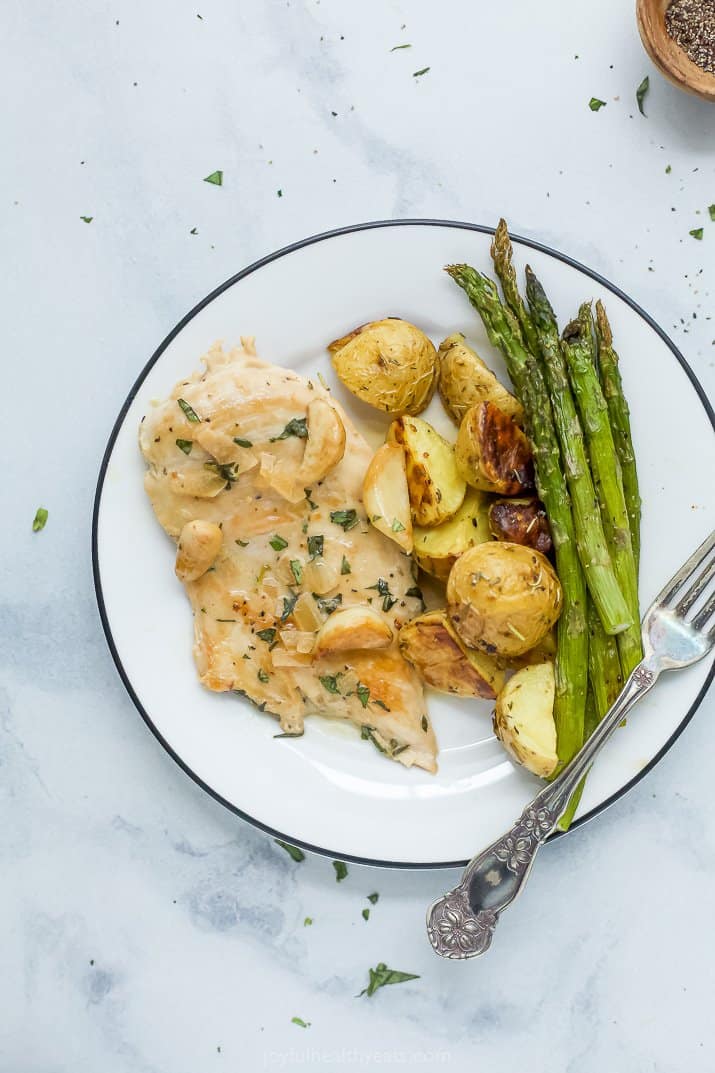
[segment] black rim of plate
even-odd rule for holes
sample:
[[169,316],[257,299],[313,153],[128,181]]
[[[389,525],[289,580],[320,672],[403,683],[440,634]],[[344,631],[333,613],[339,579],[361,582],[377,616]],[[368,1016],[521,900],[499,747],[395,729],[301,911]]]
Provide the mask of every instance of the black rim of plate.
[[[135,381],[115,421],[100,467],[94,502],[92,524],[92,557],[94,582],[100,617],[110,651],[125,688],[142,718],[163,747],[184,772],[207,793],[230,811],[269,835],[315,853],[356,863],[380,867],[412,869],[464,868],[466,860],[432,863],[389,861],[347,854],[308,843],[268,826],[225,799],[201,778],[176,752],[159,731],[140,701],[125,670],[114,640],[104,601],[98,559],[98,519],[105,476],[115,442],[127,412],[145,378],[171,342],[195,316],[221,294],[244,278],[279,258],[308,246],[347,234],[379,228],[409,226],[443,227],[492,234],[495,228],[464,222],[434,219],[399,219],[366,222],[320,233],[284,247],[254,262],[224,282],[203,299],[179,322],[158,347]],[[619,297],[651,327],[667,346],[686,374],[703,406],[715,432],[715,413],[702,386],[680,351],[650,315],[613,283],[569,256],[531,239],[513,235],[514,242],[546,254],[580,271]],[[642,770],[615,793],[575,821],[568,830],[573,831],[608,808],[642,780],[670,749],[696,712],[715,675],[714,660],[707,677],[695,700],[672,735]],[[553,841],[570,832],[556,832],[548,840]]]

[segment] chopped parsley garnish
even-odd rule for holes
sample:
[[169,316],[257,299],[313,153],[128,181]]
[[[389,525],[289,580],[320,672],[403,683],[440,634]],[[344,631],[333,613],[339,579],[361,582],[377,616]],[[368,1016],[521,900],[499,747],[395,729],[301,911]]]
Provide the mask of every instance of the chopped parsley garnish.
[[191,231],[189,233],[192,235],[197,235],[198,233],[198,231],[196,227],[193,228],[189,230]]
[[346,878],[348,874],[347,865],[343,861],[335,860],[332,862],[336,875],[336,882],[340,882]]
[[590,110],[596,112],[606,105],[606,102],[597,98],[592,97],[589,102],[589,106]]
[[416,585],[408,589],[405,594],[406,596],[416,598],[424,601],[422,590]]
[[423,731],[426,732],[428,731],[428,720],[427,718],[424,714],[421,719],[421,726]]
[[351,566],[344,554],[342,560],[340,573],[342,575],[346,575],[351,573]]
[[339,694],[337,679],[337,676],[331,675],[327,675],[325,676],[320,676],[319,680],[328,693],[335,694]]
[[301,584],[303,576],[303,568],[301,562],[298,560],[291,560],[289,565],[296,583],[297,585]]
[[293,612],[297,599],[297,594],[290,593],[292,595],[283,597],[283,611],[281,615],[281,621],[283,622],[287,620]]
[[191,452],[194,441],[182,439],[177,439],[176,444],[182,452],[188,456]]
[[367,896],[367,900],[371,902],[371,904],[375,905],[379,898],[379,893],[374,892]]
[[248,541],[244,541],[240,539],[236,539],[235,542],[238,546],[243,547],[247,547],[249,543]]
[[330,512],[330,518],[333,523],[342,527],[345,532],[351,529],[358,523],[358,516],[355,509],[341,510]]
[[387,706],[383,701],[379,699],[374,699],[372,703],[389,713],[390,709]]
[[303,926],[311,926],[313,923],[313,918],[306,916],[304,919]]
[[389,612],[392,607],[397,603],[397,599],[390,595],[386,595],[383,599],[382,608],[383,612]]
[[708,208],[709,215],[711,220],[715,222],[715,204],[711,204]]
[[271,437],[270,442],[274,442],[286,439],[290,436],[294,436],[304,439],[308,437],[307,418],[292,418],[286,425],[283,431],[277,436]]
[[288,546],[288,542],[284,538],[279,535],[275,535],[269,542],[270,546],[277,552],[284,550]]
[[213,185],[222,186],[223,182],[223,170],[217,170],[204,178],[204,181]]
[[412,45],[408,43],[404,43],[406,44],[401,44],[390,49],[390,53],[398,50],[408,49],[412,47]]
[[41,507],[37,509],[32,525],[32,532],[40,532],[45,526],[48,519],[48,510]]
[[641,115],[645,116],[644,107],[644,101],[649,89],[649,77],[646,75],[636,90],[636,98],[639,110]]
[[324,547],[324,539],[323,535],[313,535],[308,537],[307,542],[307,547],[311,561],[321,556],[322,558]]
[[250,440],[238,437],[234,437],[232,441],[239,446],[245,448],[250,448],[254,445]]
[[361,683],[358,683],[356,691],[358,697],[363,707],[366,708],[370,697],[370,689]]
[[274,643],[277,632],[275,628],[266,628],[256,632],[256,636],[270,645]]
[[[303,1028],[311,1027],[311,1022],[306,1022],[299,1017],[295,1016],[291,1018],[291,1023],[295,1024]],[[280,193],[279,191],[279,196],[281,196]]]
[[424,68],[417,71],[413,72],[413,77],[417,78],[422,76],[431,70],[429,66]]
[[315,510],[318,509],[318,506],[311,498],[312,489],[306,488],[305,487],[304,491],[308,504],[311,510]]
[[385,963],[379,963],[375,969],[369,968],[369,982],[367,987],[360,992],[359,997],[365,994],[369,997],[373,995],[380,987],[388,985],[395,984],[419,978],[419,974],[406,973],[388,968]]
[[392,522],[391,527],[392,531],[396,533],[400,532],[405,531],[405,526],[395,517]]
[[670,174],[672,171],[672,167],[670,164],[666,166],[665,171],[666,174]]
[[238,480],[238,466],[231,464],[221,464],[215,461],[209,461],[204,463],[204,468],[209,471],[221,477],[229,484]]
[[269,676],[266,671],[261,668],[257,673],[258,680],[264,684],[269,681]]
[[280,840],[274,838],[274,842],[287,852],[294,861],[299,862],[303,861],[305,859],[305,855],[302,850],[297,847]]
[[378,578],[377,583],[368,587],[369,590],[377,590],[380,596],[390,595],[389,583],[384,578]]
[[86,216],[82,215],[84,216],[80,216],[80,219],[87,224],[91,223],[93,221],[93,217],[91,216]]
[[277,197],[282,198],[283,196],[283,194],[282,189],[278,189],[277,192]]
[[372,728],[367,725],[361,725],[361,739],[371,741],[373,745],[377,748],[379,752],[386,754],[389,752],[375,736]]
[[370,913],[370,909],[368,908],[363,908],[361,912],[362,916],[365,921],[369,920]]
[[691,236],[697,240],[702,240],[704,231],[705,230],[701,227],[689,231],[690,236]]
[[217,618],[216,621],[220,623],[234,623],[238,620],[234,619],[229,619]]
[[189,421],[193,423],[200,423],[201,419],[191,405],[187,401],[180,397],[177,401],[179,406]]
[[342,595],[338,594],[331,598],[321,598],[314,594],[313,594],[319,609],[328,615],[333,614],[342,603]]

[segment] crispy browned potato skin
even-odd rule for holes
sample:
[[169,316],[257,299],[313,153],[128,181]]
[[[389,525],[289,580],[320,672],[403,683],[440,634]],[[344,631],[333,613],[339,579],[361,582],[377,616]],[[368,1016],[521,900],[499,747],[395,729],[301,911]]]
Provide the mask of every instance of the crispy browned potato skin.
[[528,439],[512,418],[490,402],[482,402],[468,410],[461,424],[455,451],[458,469],[464,480],[475,488],[503,495],[514,496],[534,489],[534,472],[531,446]]
[[552,541],[548,522],[543,505],[536,497],[513,499],[499,499],[492,502],[488,510],[490,532],[495,539],[515,543],[534,548],[547,556],[552,549]]
[[407,661],[413,664],[425,683],[440,691],[461,696],[494,700],[504,685],[504,672],[493,658],[478,652],[467,652],[450,624],[445,611],[437,610],[423,614],[405,625],[400,632],[399,643],[402,654]]

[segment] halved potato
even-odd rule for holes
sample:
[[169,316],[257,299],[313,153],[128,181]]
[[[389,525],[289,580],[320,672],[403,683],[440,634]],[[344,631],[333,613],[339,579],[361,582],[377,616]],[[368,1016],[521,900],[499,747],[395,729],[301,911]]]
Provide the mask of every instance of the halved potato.
[[499,499],[492,502],[488,510],[489,529],[494,538],[535,548],[543,554],[549,554],[552,548],[550,528],[544,507],[537,497],[529,497],[509,499]]
[[407,478],[413,521],[422,526],[437,525],[453,516],[462,504],[466,493],[466,484],[457,470],[454,448],[429,424],[420,418],[403,416],[392,422],[388,431],[387,442],[402,447],[404,451]]
[[417,327],[399,318],[388,318],[363,325],[328,345],[336,373],[348,389],[359,398],[383,412],[417,414],[427,406],[433,394],[439,373],[436,350],[427,336]]
[[482,402],[470,408],[461,423],[455,448],[456,465],[462,478],[474,488],[503,495],[517,495],[534,488],[534,475],[531,444],[523,432],[511,418],[492,402]]
[[494,658],[474,650],[470,650],[462,643],[452,627],[445,610],[429,611],[407,623],[400,632],[399,643],[402,654],[416,669],[427,684],[440,691],[458,695],[494,699],[503,687],[505,674]]
[[475,351],[467,345],[461,333],[454,333],[446,338],[439,347],[440,371],[439,390],[445,409],[454,422],[459,426],[468,409],[479,402],[488,401],[495,403],[503,412],[512,417],[517,424],[523,424],[523,409],[520,403],[500,382]]
[[490,539],[488,520],[488,497],[484,493],[468,487],[464,501],[454,517],[433,528],[415,527],[413,552],[418,565],[427,573],[445,582],[456,559],[470,547]]
[[214,563],[222,544],[222,531],[216,523],[196,519],[184,524],[178,540],[175,568],[176,576],[183,582],[194,581],[203,575]]
[[453,626],[465,644],[508,659],[523,654],[540,643],[558,619],[562,606],[562,592],[560,583],[549,561],[536,550],[512,543],[489,541],[471,548],[458,558],[450,573],[447,585],[448,613]]
[[547,778],[554,772],[558,764],[556,728],[553,713],[555,693],[554,663],[546,662],[524,668],[511,677],[498,696],[493,724],[495,734],[515,761],[536,775]]
[[368,467],[363,484],[363,498],[364,506],[371,524],[395,542],[408,554],[413,550],[413,530],[404,449],[396,444],[385,443],[378,449]]
[[380,613],[370,607],[358,605],[334,612],[325,622],[319,630],[313,651],[316,657],[351,650],[369,650],[389,647],[393,639],[393,632],[391,626]]

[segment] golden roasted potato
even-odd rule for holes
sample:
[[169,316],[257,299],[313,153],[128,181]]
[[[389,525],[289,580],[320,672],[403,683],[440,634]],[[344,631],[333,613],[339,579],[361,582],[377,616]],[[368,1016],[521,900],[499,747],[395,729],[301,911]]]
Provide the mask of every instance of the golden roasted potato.
[[397,444],[385,443],[376,452],[367,469],[363,483],[363,502],[368,517],[372,525],[398,544],[408,555],[413,549],[413,530],[404,449]]
[[452,518],[436,527],[415,527],[413,552],[418,565],[427,573],[443,581],[447,580],[449,573],[457,558],[470,547],[490,539],[487,514],[487,494],[468,487],[465,498],[461,506]]
[[393,639],[393,632],[391,626],[380,613],[368,606],[359,605],[336,611],[330,615],[318,632],[313,651],[316,657],[351,650],[369,650],[389,647]]
[[183,582],[194,581],[203,575],[214,563],[222,544],[222,532],[219,526],[212,522],[196,519],[184,524],[179,537],[175,565],[176,576]]
[[518,670],[524,667],[546,662],[554,662],[556,655],[557,647],[556,632],[552,628],[538,645],[519,656],[514,656],[503,663],[508,663],[508,667],[513,670]]
[[515,543],[534,548],[544,554],[549,554],[552,548],[550,528],[544,507],[537,497],[527,497],[511,499],[499,499],[492,502],[488,509],[489,528],[495,539]]
[[553,713],[555,693],[554,663],[546,662],[524,668],[511,677],[498,696],[493,724],[495,733],[513,759],[536,775],[546,778],[554,772],[558,764],[556,728]]
[[453,626],[465,644],[506,658],[520,655],[539,644],[557,620],[562,609],[562,593],[559,581],[549,561],[538,551],[513,543],[489,541],[469,549],[457,560],[450,573],[447,585],[448,612]]
[[489,401],[494,403],[518,424],[523,424],[523,409],[519,401],[505,388],[477,354],[466,344],[462,333],[454,333],[446,338],[440,345],[438,353],[440,361],[439,390],[445,409],[455,424],[459,425],[468,409],[479,402]]
[[534,475],[531,445],[523,432],[510,417],[491,402],[482,402],[470,408],[461,423],[455,448],[456,464],[461,477],[474,488],[503,495],[517,495],[534,488]]
[[392,422],[388,431],[387,442],[402,447],[404,451],[409,494],[413,520],[418,525],[437,525],[453,516],[457,512],[465,497],[467,486],[457,470],[454,448],[425,421],[417,417],[403,416]]
[[418,414],[428,405],[437,384],[439,369],[436,351],[431,341],[419,328],[399,318],[388,318],[363,325],[328,345],[336,373],[348,389],[359,398],[383,412]]
[[494,699],[503,687],[505,674],[493,657],[466,647],[454,631],[444,610],[429,611],[407,623],[400,632],[399,643],[402,654],[416,669],[427,684],[440,691],[458,695]]

